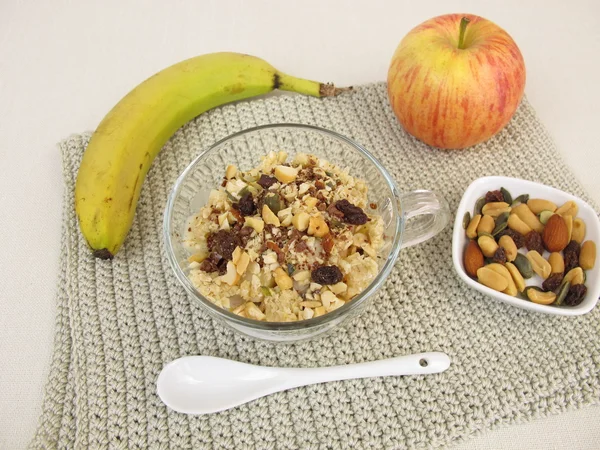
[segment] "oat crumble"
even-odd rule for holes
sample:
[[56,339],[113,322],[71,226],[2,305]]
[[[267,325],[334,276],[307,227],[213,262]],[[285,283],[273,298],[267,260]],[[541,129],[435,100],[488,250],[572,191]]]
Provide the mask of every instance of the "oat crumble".
[[221,186],[210,193],[207,205],[189,219],[184,244],[194,252],[190,259],[190,280],[200,293],[217,305],[241,316],[261,321],[280,322],[303,320],[317,317],[339,308],[366,288],[378,274],[377,253],[383,244],[383,222],[379,215],[367,212],[367,187],[364,181],[350,176],[348,172],[313,155],[297,154],[291,163],[286,163],[287,153],[283,151],[266,155],[259,167],[244,172],[232,165],[228,166]]

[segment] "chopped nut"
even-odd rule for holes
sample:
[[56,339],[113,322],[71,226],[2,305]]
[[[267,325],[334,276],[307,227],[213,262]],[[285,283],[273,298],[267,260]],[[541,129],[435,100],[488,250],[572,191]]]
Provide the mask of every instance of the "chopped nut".
[[267,317],[266,316],[255,304],[251,302],[247,302],[244,307],[247,317],[252,319],[259,320],[263,320]]
[[303,301],[299,303],[299,306],[310,308],[315,308],[321,306],[321,302],[317,301]]
[[307,196],[304,200],[305,204],[310,208],[314,207],[317,205],[318,201],[318,199],[314,197],[310,196]]
[[329,286],[329,289],[335,294],[339,294],[344,292],[347,290],[347,286],[346,283],[342,282],[339,282],[339,283]]
[[310,279],[311,275],[310,271],[308,270],[303,270],[295,273],[292,277],[294,280],[299,281],[305,281]]
[[237,172],[237,167],[234,165],[228,165],[226,169],[225,176],[228,180],[236,176]]
[[285,290],[293,288],[293,281],[287,273],[279,266],[274,272],[273,277],[274,275],[275,282],[281,290]]
[[221,278],[222,281],[232,286],[239,284],[240,278],[241,278],[239,274],[237,272],[235,264],[233,264],[230,260],[227,264],[227,272]]
[[308,320],[306,319],[311,319],[314,315],[314,311],[310,308],[305,308],[302,312],[303,319]]
[[263,231],[264,227],[264,222],[261,218],[253,217],[245,217],[245,225],[250,227],[254,229],[255,231],[259,233]]
[[320,306],[314,309],[314,316],[312,317],[317,317],[325,314],[326,312],[326,310],[324,306]]
[[326,291],[321,294],[321,302],[325,308],[329,309],[330,305],[339,299],[337,297],[333,292],[329,291]]
[[310,218],[309,214],[305,212],[300,212],[293,216],[292,223],[298,231],[304,231],[308,228],[309,224]]
[[286,159],[287,159],[288,153],[284,151],[279,151],[277,154],[277,161],[280,165],[281,164],[285,163]]
[[323,217],[319,214],[310,218],[307,232],[309,235],[313,235],[317,237],[322,237],[329,233],[329,228]]
[[281,165],[275,166],[274,174],[278,181],[282,183],[290,183],[294,181],[297,177],[298,173],[298,169],[291,167]]
[[242,276],[245,272],[249,264],[250,260],[248,253],[244,252],[240,255],[238,262],[236,263],[236,267],[237,273]]
[[232,255],[232,262],[236,265],[243,251],[243,250],[241,247],[237,246],[233,252]]
[[204,250],[196,253],[188,257],[188,262],[192,263],[193,262],[200,263],[204,261],[208,256],[208,252]]
[[264,221],[264,223],[272,225],[279,227],[281,224],[279,219],[267,205],[265,204],[262,209],[262,217]]

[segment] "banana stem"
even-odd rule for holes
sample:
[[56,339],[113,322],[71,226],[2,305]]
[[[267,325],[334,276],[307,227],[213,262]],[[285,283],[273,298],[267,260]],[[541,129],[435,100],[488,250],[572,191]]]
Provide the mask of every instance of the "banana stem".
[[274,78],[274,88],[303,94],[318,97],[325,97],[336,96],[342,92],[347,91],[352,89],[352,87],[342,88],[338,88],[330,83],[322,83],[315,81],[294,77],[281,72],[277,72]]

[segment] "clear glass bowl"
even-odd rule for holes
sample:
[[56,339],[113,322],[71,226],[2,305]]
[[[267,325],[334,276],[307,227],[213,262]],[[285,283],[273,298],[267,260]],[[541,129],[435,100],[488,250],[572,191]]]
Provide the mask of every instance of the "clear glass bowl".
[[[256,127],[236,133],[216,143],[201,153],[184,171],[178,179],[168,200],[164,220],[164,236],[169,260],[177,277],[194,300],[215,319],[234,330],[255,338],[279,342],[291,342],[308,339],[327,332],[344,322],[359,315],[364,309],[368,301],[383,284],[391,271],[401,248],[416,244],[432,237],[444,228],[450,217],[448,206],[443,198],[431,191],[416,191],[406,194],[401,194],[391,176],[378,160],[359,144],[337,133],[316,127],[297,124],[279,124]],[[188,278],[188,263],[189,251],[182,243],[183,232],[188,218],[206,204],[210,191],[220,185],[227,165],[234,164],[243,171],[259,165],[263,156],[271,151],[287,151],[291,160],[296,153],[313,154],[338,166],[348,168],[351,175],[364,179],[369,187],[369,201],[377,205],[376,213],[382,216],[384,224],[385,243],[379,254],[379,273],[367,289],[338,309],[317,318],[294,322],[262,322],[238,316],[217,306],[197,291]],[[413,217],[407,225],[407,219]]]

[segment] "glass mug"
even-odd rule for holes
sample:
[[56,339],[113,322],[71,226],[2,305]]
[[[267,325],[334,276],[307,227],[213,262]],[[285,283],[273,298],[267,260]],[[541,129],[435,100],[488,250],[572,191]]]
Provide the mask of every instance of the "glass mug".
[[[212,317],[219,322],[250,337],[277,342],[293,342],[312,338],[332,330],[344,322],[360,314],[368,302],[381,287],[390,273],[401,249],[423,242],[440,232],[448,223],[450,216],[449,208],[445,200],[433,191],[419,190],[401,194],[391,176],[378,160],[363,147],[350,139],[334,132],[312,126],[296,124],[277,124],[256,127],[239,132],[223,139],[202,152],[184,171],[177,180],[168,200],[164,220],[164,236],[168,258],[176,276],[193,299]],[[290,160],[298,153],[313,154],[338,166],[349,169],[350,175],[365,180],[367,184],[369,202],[377,205],[376,213],[382,216],[384,224],[384,244],[378,254],[379,273],[366,289],[340,308],[315,318],[294,322],[263,322],[238,316],[214,304],[197,291],[188,278],[190,251],[182,243],[183,231],[190,216],[198,212],[207,202],[210,191],[221,185],[226,166],[233,163],[241,170],[248,170],[259,165],[262,157],[270,151],[287,151]]]

